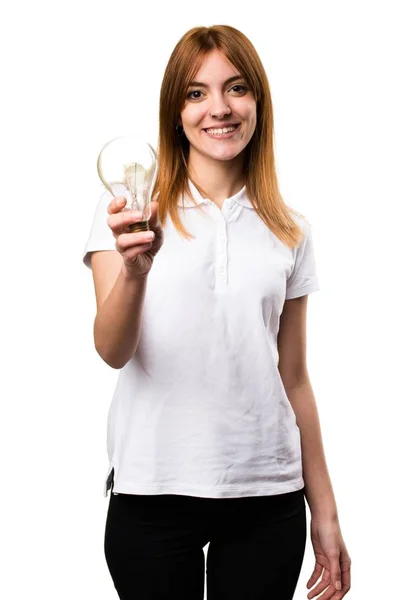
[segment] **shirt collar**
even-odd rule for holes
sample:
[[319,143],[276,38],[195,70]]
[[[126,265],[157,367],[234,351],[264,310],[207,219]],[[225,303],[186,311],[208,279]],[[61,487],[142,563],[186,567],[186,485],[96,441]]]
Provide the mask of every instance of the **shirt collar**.
[[[229,198],[232,202],[235,202],[245,207],[250,208],[254,208],[252,204],[248,198],[246,190],[246,185],[244,185],[241,190],[234,195]],[[209,202],[210,200],[202,197],[200,193],[192,181],[188,179],[189,188],[197,204],[198,205]],[[178,206],[188,208],[195,206],[189,198],[183,197],[184,195],[183,193],[178,200]]]

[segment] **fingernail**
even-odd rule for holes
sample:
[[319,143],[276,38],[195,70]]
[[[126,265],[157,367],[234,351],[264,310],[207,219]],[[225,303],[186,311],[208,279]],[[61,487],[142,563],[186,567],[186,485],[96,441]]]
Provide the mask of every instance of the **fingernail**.
[[116,206],[120,206],[124,203],[124,199],[123,198],[119,198],[116,203],[118,205]]
[[341,583],[340,581],[336,581],[335,586],[337,590],[341,590]]

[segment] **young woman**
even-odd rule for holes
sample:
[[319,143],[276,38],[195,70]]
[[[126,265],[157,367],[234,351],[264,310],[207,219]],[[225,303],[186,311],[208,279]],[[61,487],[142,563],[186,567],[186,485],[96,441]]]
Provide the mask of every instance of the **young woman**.
[[285,205],[278,188],[274,161],[272,104],[267,77],[255,49],[246,36],[231,26],[194,27],[180,39],[167,64],[160,95],[159,170],[152,198],[151,233],[130,233],[127,227],[141,216],[125,209],[125,200],[102,193],[84,255],[84,263],[92,268],[97,304],[94,333],[96,350],[106,363],[120,372],[108,420],[109,470],[104,493],[111,489],[105,534],[105,556],[116,590],[122,600],[173,598],[202,600],[204,596],[204,548],[209,542],[206,570],[207,600],[292,600],[303,562],[307,531],[305,497],[311,512],[310,534],[317,564],[307,584],[310,598],[323,592],[322,600],[341,600],[350,588],[350,559],[342,535],[322,444],[317,409],[306,366],[305,330],[308,294],[319,289],[310,227],[303,217]]

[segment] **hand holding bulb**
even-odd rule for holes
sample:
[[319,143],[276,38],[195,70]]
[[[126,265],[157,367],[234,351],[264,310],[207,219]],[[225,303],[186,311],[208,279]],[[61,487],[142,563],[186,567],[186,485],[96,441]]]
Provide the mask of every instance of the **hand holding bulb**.
[[158,218],[158,202],[151,202],[151,216],[149,222],[150,231],[130,232],[129,228],[141,219],[140,213],[135,217],[135,211],[129,209],[123,210],[126,205],[126,198],[120,197],[115,197],[108,206],[107,210],[109,214],[108,223],[116,240],[116,248],[123,258],[125,267],[130,275],[135,278],[147,275],[152,266],[154,258],[163,244],[164,238],[163,228]]
[[150,202],[158,167],[156,154],[153,148],[136,135],[133,134],[116,138],[107,143],[100,152],[97,163],[98,174],[102,182],[114,197],[107,209],[109,214],[108,223],[116,240],[116,248],[122,256],[128,273],[134,277],[145,276],[150,270],[155,256],[163,243],[163,231],[158,216],[158,202]]

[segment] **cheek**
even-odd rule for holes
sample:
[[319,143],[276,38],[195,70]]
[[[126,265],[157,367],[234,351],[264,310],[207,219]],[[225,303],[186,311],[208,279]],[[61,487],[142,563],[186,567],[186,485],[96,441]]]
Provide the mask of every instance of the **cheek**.
[[183,123],[189,124],[191,120],[191,114],[190,107],[186,106],[181,112],[181,118]]
[[185,109],[181,114],[182,121],[186,124],[187,127],[194,127],[198,126],[198,124],[202,122],[204,118],[204,112],[199,108],[193,107],[195,106],[190,106]]
[[251,115],[250,122],[250,129],[254,132],[256,128],[257,122],[257,116],[256,111],[253,111]]
[[257,122],[257,114],[256,107],[254,104],[251,108],[251,121],[253,124],[255,126]]

